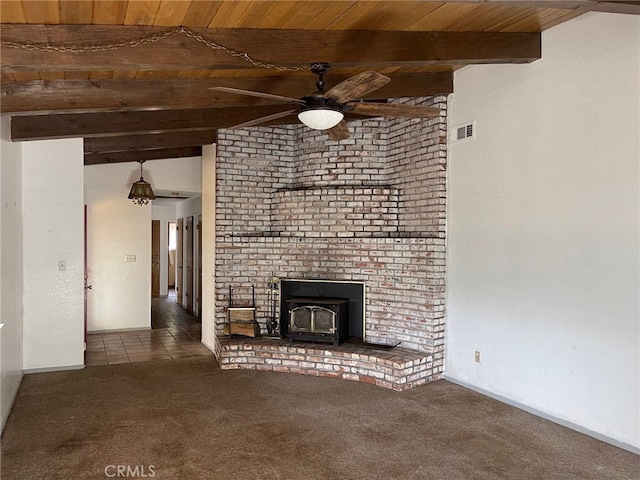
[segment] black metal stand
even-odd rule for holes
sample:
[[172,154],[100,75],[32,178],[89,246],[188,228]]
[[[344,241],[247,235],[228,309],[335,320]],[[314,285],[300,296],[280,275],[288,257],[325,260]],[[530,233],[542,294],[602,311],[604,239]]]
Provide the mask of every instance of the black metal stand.
[[230,284],[229,289],[229,306],[226,313],[227,320],[227,324],[225,328],[226,334],[230,337],[235,334],[253,337],[258,336],[260,331],[256,316],[255,293],[255,287],[251,285],[251,303],[247,305],[247,301],[243,306],[238,305],[234,299],[234,289]]

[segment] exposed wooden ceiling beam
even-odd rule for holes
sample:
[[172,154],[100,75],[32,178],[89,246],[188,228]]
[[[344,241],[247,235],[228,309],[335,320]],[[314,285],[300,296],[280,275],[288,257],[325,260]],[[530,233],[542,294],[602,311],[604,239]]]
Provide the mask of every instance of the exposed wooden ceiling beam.
[[85,137],[84,142],[84,154],[126,152],[146,150],[150,150],[198,146],[211,144],[216,141],[216,134],[215,130],[205,130],[207,131],[183,132],[176,132],[157,134],[135,135],[128,135],[109,137]]
[[[44,140],[59,138],[72,138],[76,137],[91,138],[114,137],[114,142],[127,136],[136,135],[144,136],[159,134],[165,135],[176,134],[175,140],[167,140],[185,143],[186,138],[195,139],[194,144],[205,145],[207,141],[201,142],[197,132],[209,132],[213,129],[228,128],[258,118],[288,110],[286,105],[255,105],[251,107],[234,107],[179,110],[165,110],[101,113],[80,113],[11,116],[11,137],[13,141]],[[260,124],[266,126],[299,124],[296,113]],[[372,119],[370,115],[360,115],[350,112],[345,114],[346,121]],[[180,137],[180,133],[196,132],[194,137]]]
[[199,131],[230,127],[258,117],[273,114],[287,109],[286,105],[258,105],[247,107],[230,107],[203,109],[189,109],[98,113],[29,115],[25,116],[11,116],[11,137],[14,141],[80,137],[117,136],[126,133],[130,135],[137,134],[162,133],[177,131]]
[[[208,89],[217,86],[231,86],[242,89],[259,91],[298,98],[308,95],[314,91],[316,78],[310,72],[309,75],[287,75],[263,77],[207,78],[197,79],[156,79],[152,80],[132,79],[86,80],[44,80],[24,82],[6,82],[0,85],[1,95],[0,110],[4,113],[42,111],[50,112],[69,110],[75,111],[86,110],[120,111],[128,109],[221,107],[235,105],[248,105],[266,102],[254,97],[231,95],[213,91]],[[453,93],[453,72],[433,72],[431,73],[394,74],[390,83],[366,96],[367,99],[428,96]],[[328,74],[326,78],[327,88],[347,79],[350,75],[336,75]]]
[[[81,137],[89,139],[98,146],[98,138],[114,137],[113,145],[117,145],[118,139],[128,144],[127,137],[138,136],[138,148],[154,148],[154,140],[150,140],[150,135],[168,135],[167,140],[158,140],[161,144],[177,146],[191,144],[201,145],[213,142],[208,141],[213,130],[232,127],[257,118],[288,110],[288,105],[258,105],[254,106],[229,107],[219,108],[92,113],[19,115],[11,117],[11,140],[22,141]],[[272,126],[298,124],[297,115],[293,114],[262,124]],[[367,119],[372,117],[350,113],[345,114],[347,121]],[[110,144],[106,140],[104,145]],[[145,146],[148,141],[150,146]],[[121,150],[126,148],[116,147]]]
[[124,152],[98,153],[85,154],[84,159],[84,165],[93,165],[111,163],[136,162],[142,160],[151,160],[175,158],[180,158],[198,156],[202,155],[202,146],[192,146],[190,147],[181,147],[162,149],[147,150]]
[[[469,32],[329,31],[248,29],[217,29],[195,28],[194,33],[236,52],[245,52],[253,58],[268,64],[306,66],[319,61],[327,61],[336,66],[421,66],[433,64],[516,63],[527,63],[539,59],[541,54],[541,33]],[[15,48],[2,44],[1,52],[2,73],[41,71],[181,70],[186,69],[194,70],[252,68],[252,64],[243,59],[212,48],[182,34],[176,34],[155,42],[141,44],[135,47],[124,46],[118,49],[81,53],[40,51],[36,49]],[[49,25],[3,24],[0,33],[1,40],[27,44],[74,45],[115,45],[165,32],[168,28],[145,26],[88,25]]]

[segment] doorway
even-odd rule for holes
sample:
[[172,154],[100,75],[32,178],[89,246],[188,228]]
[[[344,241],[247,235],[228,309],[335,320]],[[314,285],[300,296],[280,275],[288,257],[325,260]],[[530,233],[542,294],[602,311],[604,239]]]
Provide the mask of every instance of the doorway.
[[186,304],[185,306],[189,313],[194,313],[194,305],[193,298],[194,282],[193,269],[194,265],[193,258],[194,250],[193,246],[194,242],[194,237],[193,233],[194,225],[194,216],[188,216],[186,224],[186,270],[187,272],[185,294],[186,298]]
[[198,271],[196,279],[197,281],[197,315],[200,320],[202,319],[202,215],[200,214],[197,218],[197,259]]
[[183,229],[184,219],[180,217],[177,221],[176,234],[176,266],[177,270],[176,283],[176,303],[183,305],[183,276]]
[[158,298],[160,295],[160,220],[152,220],[152,238],[151,261],[151,292],[152,298]]
[[169,299],[175,302],[176,300],[176,246],[177,226],[176,222],[168,222],[168,254],[167,263],[168,267],[167,270],[167,284],[168,290],[167,295]]

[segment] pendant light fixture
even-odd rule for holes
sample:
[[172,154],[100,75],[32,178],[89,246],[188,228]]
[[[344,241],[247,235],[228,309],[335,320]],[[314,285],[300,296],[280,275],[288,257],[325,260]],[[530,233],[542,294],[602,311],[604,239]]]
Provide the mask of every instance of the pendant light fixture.
[[312,129],[319,130],[327,130],[334,127],[343,120],[344,116],[342,107],[337,102],[330,98],[325,97],[325,84],[323,77],[330,67],[328,63],[320,63],[312,65],[312,72],[318,76],[318,80],[316,83],[317,93],[303,98],[305,102],[305,106],[298,114],[298,118],[303,124]]
[[129,194],[128,198],[133,200],[134,204],[141,205],[147,205],[151,199],[152,200],[156,198],[151,186],[148,182],[144,181],[143,176],[143,166],[144,160],[139,160],[140,166],[140,177],[139,181],[133,183]]
[[317,130],[326,130],[335,126],[343,120],[344,116],[342,112],[337,108],[333,108],[329,106],[324,105],[322,106],[306,108],[298,112],[298,117],[301,122],[308,127]]

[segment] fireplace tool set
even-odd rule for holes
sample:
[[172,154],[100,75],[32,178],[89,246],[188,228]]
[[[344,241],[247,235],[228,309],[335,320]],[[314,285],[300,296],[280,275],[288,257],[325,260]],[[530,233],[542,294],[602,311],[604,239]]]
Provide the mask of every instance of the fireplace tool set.
[[269,336],[277,336],[279,335],[277,311],[277,307],[279,290],[279,279],[272,274],[271,278],[269,279],[267,287],[269,310],[269,315],[266,322],[267,331]]

